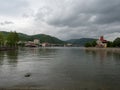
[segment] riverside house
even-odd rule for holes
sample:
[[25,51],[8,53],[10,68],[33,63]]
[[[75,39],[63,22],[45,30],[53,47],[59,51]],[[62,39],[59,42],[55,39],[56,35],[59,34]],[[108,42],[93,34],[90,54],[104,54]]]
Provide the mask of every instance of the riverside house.
[[96,42],[97,43],[96,47],[102,48],[106,48],[107,46],[107,39],[106,41],[102,35]]

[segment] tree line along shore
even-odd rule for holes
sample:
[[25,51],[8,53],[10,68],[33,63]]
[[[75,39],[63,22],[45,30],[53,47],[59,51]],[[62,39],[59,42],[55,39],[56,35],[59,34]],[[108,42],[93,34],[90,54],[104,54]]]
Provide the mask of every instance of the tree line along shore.
[[[106,42],[107,46],[107,48],[120,48],[120,38],[119,37],[117,38],[113,41],[108,41]],[[88,42],[83,46],[88,47],[96,47],[97,45],[97,43],[95,39],[94,41],[90,42]]]
[[19,41],[19,37],[17,33],[17,32],[14,31],[13,33],[12,31],[5,37],[0,31],[0,50],[7,50],[16,49],[17,47],[17,42]]

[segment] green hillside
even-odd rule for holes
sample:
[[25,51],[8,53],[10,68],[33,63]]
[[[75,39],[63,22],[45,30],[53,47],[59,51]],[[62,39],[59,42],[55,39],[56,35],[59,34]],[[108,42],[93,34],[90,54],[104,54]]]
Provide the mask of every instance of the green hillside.
[[18,33],[20,41],[32,41],[31,36],[21,33]]
[[[25,34],[21,33],[18,33],[19,36],[19,40],[22,41],[33,41],[35,39],[39,39],[41,43],[44,42],[46,42],[56,44],[61,44],[65,43],[65,42],[55,37],[53,37],[49,35],[42,34],[30,35]],[[2,32],[5,37],[8,37],[6,36],[10,33],[9,32],[1,31],[0,32]]]
[[0,34],[1,32],[4,36],[5,39],[9,33],[4,31],[0,31]]
[[33,35],[32,34],[31,39],[39,39],[41,43],[42,42],[45,42],[57,44],[57,43],[60,44],[64,43],[65,42],[55,37],[53,37],[49,35],[41,34],[36,34],[38,35]]

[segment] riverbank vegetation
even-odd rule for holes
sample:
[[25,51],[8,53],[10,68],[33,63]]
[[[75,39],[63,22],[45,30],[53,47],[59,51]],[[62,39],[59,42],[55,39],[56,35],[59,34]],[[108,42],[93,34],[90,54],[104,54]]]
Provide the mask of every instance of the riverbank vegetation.
[[[117,38],[112,42],[113,41],[107,41],[107,47],[120,47],[120,38],[119,37]],[[93,42],[88,42],[83,46],[88,47],[95,47],[97,45],[96,41],[91,41]]]
[[4,35],[4,34],[0,32],[0,50],[5,50],[15,48],[17,47],[17,42],[19,41],[19,37],[17,32],[14,31],[14,32],[11,31],[8,35]]

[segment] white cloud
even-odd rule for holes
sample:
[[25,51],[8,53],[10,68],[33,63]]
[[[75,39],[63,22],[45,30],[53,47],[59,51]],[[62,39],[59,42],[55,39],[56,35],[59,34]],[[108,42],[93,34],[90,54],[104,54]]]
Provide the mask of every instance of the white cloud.
[[28,5],[28,3],[24,0],[0,0],[0,15],[6,16],[10,16],[10,15],[14,16],[20,14],[21,14],[21,13]]
[[106,40],[113,41],[117,38],[115,37],[120,37],[120,33],[118,32],[114,32],[116,33],[106,34],[105,37],[106,38],[108,39]]

